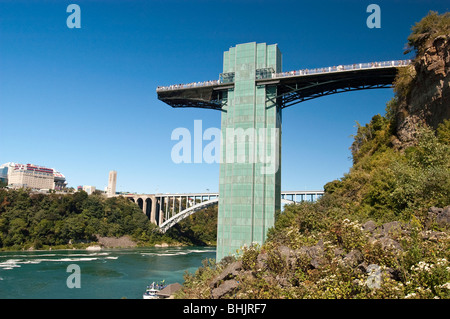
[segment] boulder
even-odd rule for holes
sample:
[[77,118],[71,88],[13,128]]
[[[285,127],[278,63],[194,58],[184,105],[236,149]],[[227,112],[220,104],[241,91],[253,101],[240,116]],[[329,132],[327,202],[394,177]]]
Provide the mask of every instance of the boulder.
[[402,226],[400,222],[398,221],[392,221],[394,222],[389,222],[382,225],[381,227],[381,231],[384,237],[385,236],[390,236],[401,232],[402,228]]
[[305,246],[300,248],[297,252],[301,254],[304,254],[310,258],[310,266],[313,268],[319,268],[326,263],[326,260],[324,256],[324,246],[322,238],[316,245],[312,246]]
[[370,220],[368,221],[362,225],[363,231],[366,232],[372,232],[377,228],[377,224],[374,221]]
[[211,293],[211,297],[214,299],[218,299],[231,292],[237,288],[239,284],[238,283],[236,280],[228,280],[226,281],[225,281],[216,288],[212,289]]
[[436,222],[439,227],[441,227],[445,228],[449,226],[450,226],[450,206],[446,206],[436,217]]
[[428,240],[435,242],[437,242],[443,239],[447,238],[447,236],[448,236],[446,232],[442,232],[436,231],[426,230],[428,231],[423,231],[420,233],[423,239]]
[[376,227],[376,229],[372,231],[373,236],[371,237],[374,239],[379,239],[383,237],[394,237],[402,232],[402,225],[401,223],[397,221],[392,221],[394,222],[389,222],[381,225],[381,226]]
[[256,267],[259,270],[265,269],[267,267],[267,263],[268,257],[267,253],[261,253],[257,256]]
[[383,237],[377,240],[381,245],[382,249],[387,250],[391,249],[394,250],[399,251],[403,251],[403,250],[400,244],[396,241],[391,238],[387,237]]
[[333,253],[334,251],[334,256],[337,257],[344,257],[345,255],[345,250],[343,248],[337,247],[335,249],[334,247]]
[[210,288],[214,288],[222,285],[221,282],[225,280],[231,279],[237,276],[242,268],[242,260],[238,260],[228,265],[218,276],[214,278],[210,285]]
[[344,264],[351,267],[355,267],[363,261],[363,255],[359,249],[354,249],[344,256],[343,261]]
[[358,265],[357,268],[359,270],[364,273],[367,273],[368,271],[368,264],[364,261]]
[[444,228],[445,229],[449,227],[450,225],[450,206],[446,206],[445,208],[441,208],[433,207],[429,208],[425,221],[426,228],[430,228],[433,224],[440,228]]
[[279,253],[280,251],[280,256],[286,260],[288,260],[294,252],[288,247],[286,246],[280,246],[278,249]]

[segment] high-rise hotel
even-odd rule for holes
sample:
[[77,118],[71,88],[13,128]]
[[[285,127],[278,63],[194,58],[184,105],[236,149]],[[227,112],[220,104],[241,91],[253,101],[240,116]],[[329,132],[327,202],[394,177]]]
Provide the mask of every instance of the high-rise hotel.
[[0,166],[0,178],[3,180],[7,180],[9,186],[15,188],[47,189],[61,189],[65,187],[67,183],[64,175],[52,168],[51,168],[30,164],[6,163]]

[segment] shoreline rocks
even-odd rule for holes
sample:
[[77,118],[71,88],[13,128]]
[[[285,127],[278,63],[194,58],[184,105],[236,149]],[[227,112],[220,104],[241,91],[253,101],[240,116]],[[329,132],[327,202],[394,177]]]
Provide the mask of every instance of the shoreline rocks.
[[136,242],[132,240],[130,236],[123,236],[118,238],[112,237],[105,237],[97,236],[97,238],[98,242],[101,247],[110,248],[129,248],[136,247],[137,243]]
[[99,245],[92,245],[94,246],[90,246],[85,249],[88,251],[98,251],[102,249],[103,248]]

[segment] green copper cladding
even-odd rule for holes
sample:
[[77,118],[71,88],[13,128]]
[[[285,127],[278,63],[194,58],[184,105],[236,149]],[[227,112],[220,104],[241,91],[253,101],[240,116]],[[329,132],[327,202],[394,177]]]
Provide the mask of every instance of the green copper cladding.
[[276,85],[257,85],[256,79],[271,77],[272,72],[282,72],[281,53],[277,46],[256,42],[236,45],[224,53],[222,81],[234,82],[234,88],[228,90],[225,97],[227,102],[223,109],[221,123],[222,139],[219,190],[219,213],[218,217],[217,262],[226,256],[233,254],[244,245],[249,246],[253,243],[263,244],[267,231],[274,223],[275,211],[281,208],[281,107],[268,100],[277,95]]

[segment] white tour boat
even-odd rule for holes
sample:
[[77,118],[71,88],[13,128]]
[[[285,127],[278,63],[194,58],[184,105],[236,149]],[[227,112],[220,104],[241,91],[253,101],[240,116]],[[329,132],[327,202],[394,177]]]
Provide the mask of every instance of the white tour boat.
[[159,299],[158,295],[157,294],[160,290],[165,288],[166,286],[164,283],[164,281],[160,283],[155,283],[154,281],[151,285],[147,286],[146,290],[143,295],[143,299]]

